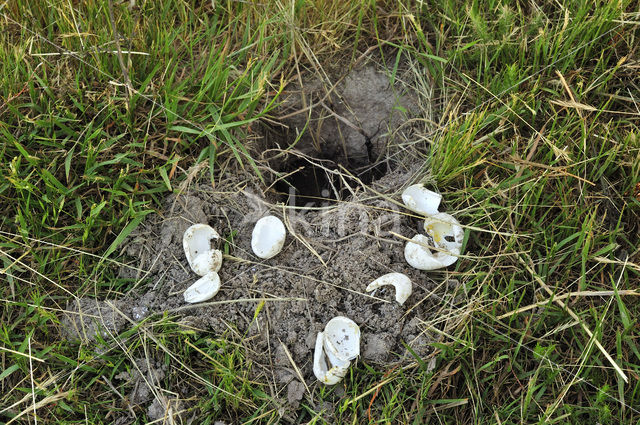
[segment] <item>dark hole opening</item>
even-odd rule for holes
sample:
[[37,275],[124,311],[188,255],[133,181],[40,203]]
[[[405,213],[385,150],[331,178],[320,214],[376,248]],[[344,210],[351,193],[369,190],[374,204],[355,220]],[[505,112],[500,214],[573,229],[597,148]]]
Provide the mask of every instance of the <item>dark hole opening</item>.
[[[279,201],[291,206],[308,207],[326,206],[337,201],[344,200],[350,192],[343,184],[342,179],[334,174],[328,173],[321,167],[315,165],[303,159],[298,159],[289,163],[281,170],[282,174],[288,176],[274,183],[274,188]],[[363,167],[344,167],[366,185],[374,180],[383,176],[386,171],[386,166],[382,163],[374,166],[370,165]],[[329,160],[317,160],[322,163],[324,167],[331,170],[339,170],[337,164]],[[347,174],[343,173],[343,177],[347,180],[352,187],[357,187],[357,181]]]

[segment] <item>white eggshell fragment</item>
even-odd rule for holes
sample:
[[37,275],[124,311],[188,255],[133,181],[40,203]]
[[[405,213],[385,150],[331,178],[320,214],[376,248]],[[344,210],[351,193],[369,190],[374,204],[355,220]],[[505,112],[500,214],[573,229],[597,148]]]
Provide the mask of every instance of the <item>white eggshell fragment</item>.
[[[211,241],[220,237],[218,233],[211,226],[204,224],[196,224],[189,227],[185,232],[183,236],[183,248],[188,262],[193,271],[199,275],[203,276],[210,272],[217,272],[220,268],[222,261],[222,253],[217,250],[212,250]],[[208,252],[207,256],[202,257],[200,256]]]
[[382,286],[391,285],[395,287],[395,300],[402,306],[412,292],[412,283],[408,276],[401,273],[394,273],[396,272],[386,274],[376,279],[367,286],[366,291],[370,292]]
[[185,302],[192,303],[196,303],[205,301],[210,299],[217,294],[220,288],[220,278],[216,272],[210,272],[196,281],[196,282],[186,289],[183,294]]
[[220,270],[223,258],[221,250],[209,250],[197,255],[193,261],[190,265],[193,271],[199,275],[203,276],[210,272],[217,272]]
[[333,366],[345,368],[348,368],[350,364],[350,361],[341,359],[337,350],[337,349],[328,343],[325,335],[325,339],[323,341],[323,346],[328,362]]
[[440,204],[442,197],[440,194],[427,189],[421,184],[416,184],[410,186],[404,190],[401,196],[406,207],[411,210],[422,215],[429,216],[438,213],[438,208]]
[[324,344],[325,338],[323,332],[319,332],[316,339],[313,364],[313,372],[317,379],[327,385],[336,385],[346,374],[351,363],[349,362],[339,365],[332,365],[327,363],[327,357],[324,351]]
[[266,216],[257,221],[252,233],[251,247],[253,251],[259,258],[266,259],[270,259],[279,253],[283,247],[286,236],[285,226],[280,219],[274,216]]
[[325,325],[324,336],[325,342],[324,346],[327,352],[331,352],[331,356],[342,362],[348,362],[356,358],[360,353],[360,330],[357,324],[350,319],[342,316],[336,316]]
[[316,377],[322,382],[327,385],[333,385],[339,382],[346,374],[351,363],[360,353],[360,330],[357,324],[348,318],[341,316],[337,316],[330,320],[325,327],[324,332],[319,332],[316,339],[313,364],[313,370]]
[[452,216],[446,213],[439,213],[425,219],[424,229],[427,234],[431,236],[437,248],[447,251],[453,255],[459,255],[461,250],[464,236],[464,232],[458,221]]
[[428,247],[432,244],[428,237],[420,234],[415,236],[406,244],[404,252],[405,258],[408,264],[417,269],[422,270],[433,270],[449,266],[457,260],[457,257],[448,255],[443,252],[438,252],[432,253]]

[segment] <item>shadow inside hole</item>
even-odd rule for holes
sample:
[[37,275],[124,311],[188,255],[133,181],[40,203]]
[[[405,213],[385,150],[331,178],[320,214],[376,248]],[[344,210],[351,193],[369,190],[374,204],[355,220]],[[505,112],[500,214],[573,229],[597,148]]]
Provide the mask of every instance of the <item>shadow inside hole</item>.
[[310,207],[324,205],[335,201],[341,193],[337,196],[325,171],[321,168],[302,160],[298,160],[289,164],[281,173],[290,175],[274,183],[274,187],[279,201],[291,206]]
[[[345,173],[341,177],[326,171],[321,167],[314,165],[303,159],[299,159],[288,164],[281,172],[286,177],[276,182],[274,186],[278,200],[290,206],[305,207],[312,207],[327,206],[338,201],[344,200],[350,193],[349,189],[344,186],[344,179],[353,187],[358,187],[360,181],[364,184],[368,184],[385,174],[386,168],[381,165],[363,167],[359,169],[346,169],[355,176],[357,180]],[[337,165],[324,166],[331,170],[339,170]]]

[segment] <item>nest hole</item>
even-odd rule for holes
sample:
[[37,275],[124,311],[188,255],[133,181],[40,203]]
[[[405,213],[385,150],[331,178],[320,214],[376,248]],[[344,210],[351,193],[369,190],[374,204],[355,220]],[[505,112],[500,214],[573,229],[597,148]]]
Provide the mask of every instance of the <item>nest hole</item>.
[[358,187],[359,183],[368,184],[384,175],[387,171],[387,167],[383,164],[365,167],[345,166],[341,167],[331,159],[314,158],[312,162],[305,159],[296,159],[284,164],[281,173],[284,177],[276,181],[273,187],[278,201],[290,206],[303,207],[312,207],[327,206],[333,203],[346,200],[350,193],[349,189],[345,186],[345,181],[353,188]]
[[280,103],[269,121],[263,121],[261,130],[262,156],[274,173],[271,187],[276,193],[276,200],[296,207],[315,206],[346,200],[351,192],[348,187],[356,188],[362,185],[367,185],[385,175],[398,159],[389,158],[395,150],[396,129],[405,124],[408,117],[407,111],[415,109],[415,100],[400,85],[392,85],[389,78],[389,71],[373,62],[349,70],[337,69],[331,75],[320,78],[312,74],[304,75],[290,84],[281,94]]

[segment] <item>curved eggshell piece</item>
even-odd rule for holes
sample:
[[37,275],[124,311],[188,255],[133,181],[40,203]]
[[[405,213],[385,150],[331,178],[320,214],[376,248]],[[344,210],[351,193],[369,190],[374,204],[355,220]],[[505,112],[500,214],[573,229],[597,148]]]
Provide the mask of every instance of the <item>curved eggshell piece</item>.
[[429,216],[438,213],[438,209],[442,198],[440,194],[427,189],[421,184],[415,184],[406,188],[401,195],[403,202],[407,208],[422,215]]
[[330,320],[326,325],[324,330],[325,338],[324,346],[327,352],[331,352],[332,356],[342,362],[348,362],[356,358],[360,353],[360,330],[357,324],[350,319],[343,316],[337,316]]
[[197,255],[193,261],[190,265],[193,271],[199,275],[203,276],[211,272],[217,272],[220,270],[223,258],[221,250],[209,250]]
[[327,358],[324,351],[324,332],[319,332],[317,336],[314,352],[313,369],[314,374],[319,381],[327,385],[334,385],[341,381],[347,373],[350,363],[348,362],[344,365],[328,367],[327,362]]
[[197,280],[194,284],[187,288],[183,294],[185,302],[192,303],[196,303],[206,301],[216,295],[220,288],[220,278],[216,272],[211,272]]
[[[196,258],[202,254],[212,250],[211,241],[220,237],[218,233],[211,226],[204,224],[196,224],[189,227],[185,232],[183,236],[183,247],[187,261],[194,272],[202,276],[212,271],[218,271],[214,269],[220,266],[215,263],[213,256],[210,270],[202,267],[206,263],[205,258],[201,258],[198,267],[194,267],[194,262]],[[221,252],[220,254],[220,263],[221,265]],[[216,256],[219,254],[211,254]]]
[[432,253],[428,247],[431,243],[428,237],[420,234],[415,236],[406,244],[404,252],[405,258],[408,264],[417,269],[422,270],[434,270],[449,266],[457,260],[457,257],[441,252]]
[[394,273],[396,272],[383,275],[371,282],[366,288],[366,292],[370,292],[382,286],[391,285],[395,287],[395,299],[401,306],[412,293],[412,283],[408,276],[401,273]]
[[461,250],[464,236],[464,232],[458,221],[452,216],[446,213],[438,213],[425,219],[424,225],[424,229],[427,234],[431,236],[437,248],[447,251],[453,255],[459,255]]

